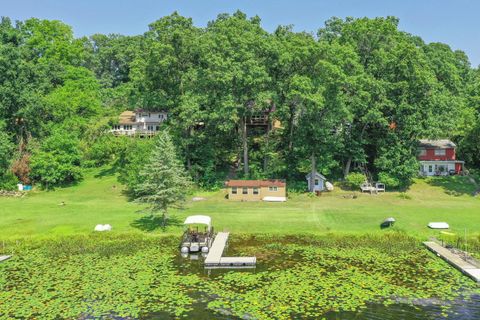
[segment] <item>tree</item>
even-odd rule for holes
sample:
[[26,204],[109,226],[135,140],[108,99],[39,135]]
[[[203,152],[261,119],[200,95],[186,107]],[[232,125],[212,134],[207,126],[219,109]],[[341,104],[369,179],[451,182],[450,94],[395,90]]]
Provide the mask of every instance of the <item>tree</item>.
[[44,188],[49,189],[58,186],[71,183],[82,179],[81,162],[81,154],[79,148],[79,140],[75,135],[69,132],[58,129],[54,129],[53,134],[47,138],[43,140],[40,147],[34,150],[30,159],[31,167],[31,176],[32,180],[40,183]]
[[166,226],[169,208],[179,207],[186,197],[191,185],[190,181],[181,162],[178,160],[176,151],[170,135],[167,131],[163,131],[157,137],[156,144],[148,162],[139,173],[140,183],[135,188],[135,201],[139,203],[143,203],[148,205],[148,209],[153,215],[161,211],[163,220],[163,227]]
[[0,121],[0,189],[5,188],[9,188],[12,180],[12,175],[9,169],[11,158],[12,153],[14,149],[14,146],[9,135],[4,132],[4,124]]

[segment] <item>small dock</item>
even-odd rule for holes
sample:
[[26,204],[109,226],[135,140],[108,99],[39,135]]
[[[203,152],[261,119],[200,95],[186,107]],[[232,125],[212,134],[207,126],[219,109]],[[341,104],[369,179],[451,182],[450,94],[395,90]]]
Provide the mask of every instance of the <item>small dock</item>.
[[11,256],[9,255],[3,255],[1,256],[0,257],[0,262],[2,262],[11,258]]
[[439,244],[435,242],[431,241],[423,242],[423,243],[429,250],[438,255],[443,259],[463,273],[478,283],[480,283],[480,268],[464,260],[457,254],[453,253],[449,250],[443,247]]
[[256,262],[256,257],[222,257],[225,247],[226,247],[229,235],[229,232],[219,232],[216,236],[207,256],[204,262],[205,268],[209,269],[222,268],[255,268]]

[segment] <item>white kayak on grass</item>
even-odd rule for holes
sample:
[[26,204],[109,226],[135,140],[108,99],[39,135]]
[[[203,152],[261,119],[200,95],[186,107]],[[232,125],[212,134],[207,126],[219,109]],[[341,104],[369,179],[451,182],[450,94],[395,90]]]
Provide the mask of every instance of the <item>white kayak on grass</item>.
[[449,227],[448,223],[444,222],[430,222],[428,225],[429,228],[434,229],[449,229]]

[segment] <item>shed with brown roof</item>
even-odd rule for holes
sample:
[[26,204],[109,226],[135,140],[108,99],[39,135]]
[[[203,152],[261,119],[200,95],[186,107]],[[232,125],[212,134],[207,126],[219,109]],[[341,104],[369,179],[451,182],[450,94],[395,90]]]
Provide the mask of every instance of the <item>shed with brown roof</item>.
[[228,193],[228,200],[247,201],[273,201],[277,202],[286,201],[286,183],[284,180],[276,179],[272,179],[268,180],[230,180],[226,182],[226,186]]

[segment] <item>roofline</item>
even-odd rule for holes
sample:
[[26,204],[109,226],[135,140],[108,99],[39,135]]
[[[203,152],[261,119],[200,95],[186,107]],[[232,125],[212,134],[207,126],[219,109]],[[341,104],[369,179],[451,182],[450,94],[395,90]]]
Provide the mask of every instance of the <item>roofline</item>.
[[165,110],[153,110],[138,108],[133,111],[134,112],[142,112],[159,113],[167,113],[167,111]]

